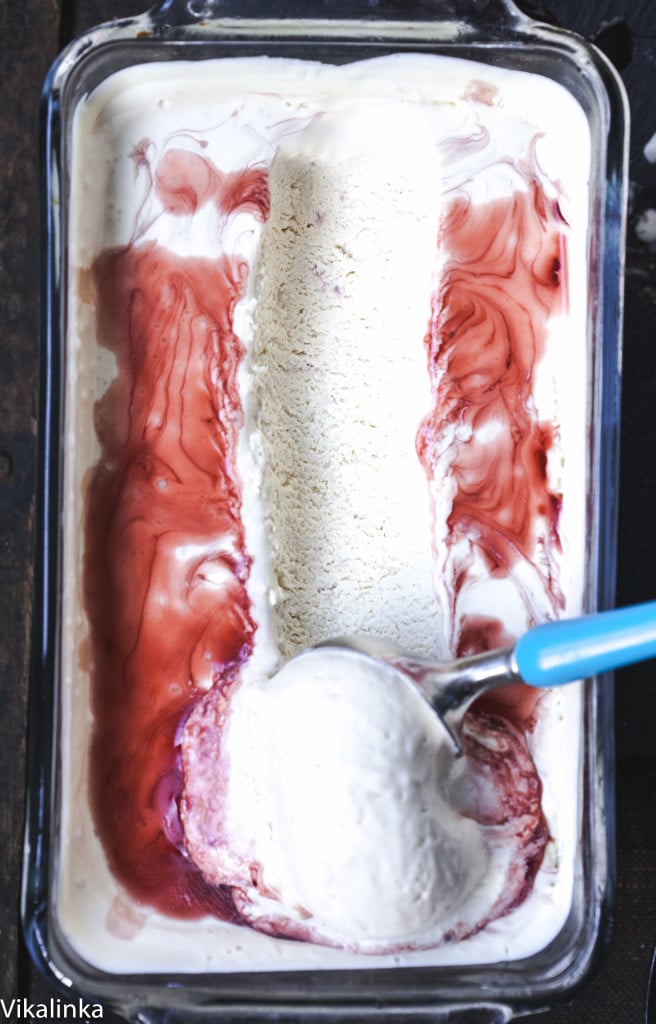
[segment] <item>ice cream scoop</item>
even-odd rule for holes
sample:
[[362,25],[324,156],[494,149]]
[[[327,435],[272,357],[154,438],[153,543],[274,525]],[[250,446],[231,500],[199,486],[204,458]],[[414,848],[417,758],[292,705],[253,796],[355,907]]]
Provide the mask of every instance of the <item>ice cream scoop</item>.
[[239,919],[264,933],[376,955],[431,948],[472,935],[519,904],[543,857],[547,834],[541,807],[539,781],[523,734],[500,716],[471,714],[462,734],[469,757],[454,758],[451,741],[429,705],[405,676],[385,660],[370,658],[345,648],[325,647],[288,660],[273,678],[251,678],[224,694],[213,689],[186,722],[183,741],[184,791],[181,810],[187,852],[211,884],[228,888]]
[[[335,638],[318,645],[315,652],[324,647],[343,647],[371,661],[386,662],[414,684],[439,717],[453,741],[457,752],[462,752],[460,738],[463,719],[471,703],[485,691],[511,683],[523,682],[536,687],[553,687],[656,656],[656,601],[644,603],[585,616],[541,624],[527,631],[514,645],[445,663],[418,656],[385,639],[364,635]],[[314,652],[306,651],[300,657],[311,658]]]

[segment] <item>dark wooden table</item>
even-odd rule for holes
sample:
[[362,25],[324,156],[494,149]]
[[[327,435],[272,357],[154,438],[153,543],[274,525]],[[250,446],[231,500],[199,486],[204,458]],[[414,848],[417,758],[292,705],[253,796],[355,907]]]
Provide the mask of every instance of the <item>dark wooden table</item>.
[[[108,18],[138,13],[147,0],[0,0],[0,354],[0,781],[0,997],[6,1005],[15,995],[43,1002],[52,992],[32,967],[21,940],[18,909],[24,797],[24,765],[30,613],[31,534],[34,496],[39,270],[38,203],[38,114],[40,89],[50,63],[73,35]],[[627,261],[618,604],[656,597],[656,255],[635,234],[635,224],[642,211],[656,207],[656,168],[643,157],[643,146],[656,131],[656,0],[534,0],[532,6],[562,25],[597,40],[621,69],[632,105],[631,198]],[[618,673],[616,722],[618,874],[614,933],[600,971],[572,1000],[538,1018],[545,1024],[626,1024],[643,1020],[645,992],[656,925],[656,668],[652,664]]]

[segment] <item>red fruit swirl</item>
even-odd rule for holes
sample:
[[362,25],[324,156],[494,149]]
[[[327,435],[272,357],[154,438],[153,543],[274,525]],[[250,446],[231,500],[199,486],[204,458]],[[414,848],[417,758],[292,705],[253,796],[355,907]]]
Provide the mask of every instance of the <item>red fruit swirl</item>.
[[[92,267],[97,296],[99,342],[117,354],[117,376],[95,409],[95,425],[102,453],[88,483],[85,531],[84,599],[91,632],[93,731],[90,778],[92,811],[113,872],[135,899],[175,915],[194,916],[210,909],[222,916],[234,917],[230,895],[209,887],[184,851],[178,812],[181,777],[178,730],[193,704],[209,687],[227,685],[251,650],[255,629],[246,588],[249,566],[241,517],[241,493],[236,471],[236,442],[242,415],[236,377],[243,349],[233,330],[233,310],[243,293],[249,268],[228,255],[215,259],[180,258],[150,241],[103,253]],[[211,200],[225,217],[246,208],[264,220],[268,211],[267,175],[258,169],[224,176],[199,156],[176,151],[167,153],[156,171],[155,188],[168,211],[181,215]]]
[[[202,745],[220,763],[221,728],[211,709],[229,710],[229,696],[253,647],[256,628],[247,591],[250,564],[244,536],[236,446],[242,415],[236,378],[243,350],[233,328],[234,307],[243,295],[250,267],[227,254],[213,259],[177,256],[154,242],[136,240],[126,247],[102,253],[94,264],[99,342],[117,355],[117,375],[96,408],[95,423],[102,454],[88,482],[85,532],[84,602],[90,622],[94,727],[90,763],[91,807],[112,871],[136,901],[173,915],[193,917],[209,911],[228,920],[242,920],[229,889],[209,885],[186,853],[179,815],[182,769],[179,744],[182,728],[195,706],[208,708]],[[435,402],[419,433],[418,450],[429,476],[436,471],[439,442],[454,423],[470,427],[471,441],[453,450],[449,466],[457,485],[448,523],[448,552],[463,538],[482,552],[492,575],[507,574],[518,559],[540,560],[539,572],[555,609],[561,604],[556,567],[560,497],[547,486],[546,457],[553,440],[553,428],[537,421],[531,399],[533,370],[543,351],[547,318],[561,307],[565,249],[557,211],[533,182],[529,190],[478,208],[456,199],[446,211],[440,243],[449,256],[434,305],[427,339]],[[528,893],[549,838],[540,806],[540,782],[527,752],[525,734],[536,712],[533,696],[521,690],[472,711],[466,749],[474,775],[493,777],[500,795],[495,809],[473,806],[466,811],[486,825],[504,825],[518,848],[517,878],[493,916],[505,913]],[[266,171],[251,169],[224,175],[202,156],[169,149],[151,173],[153,193],[170,216],[191,217],[210,202],[224,218],[244,209],[263,221],[269,212]],[[454,646],[466,653],[495,645],[503,633],[499,621],[463,621]],[[467,562],[447,557],[454,621],[459,591],[467,583]],[[502,740],[505,760],[475,739],[492,731]],[[501,426],[493,446],[477,444],[478,433],[491,421]],[[134,150],[137,164],[149,160],[146,140]]]

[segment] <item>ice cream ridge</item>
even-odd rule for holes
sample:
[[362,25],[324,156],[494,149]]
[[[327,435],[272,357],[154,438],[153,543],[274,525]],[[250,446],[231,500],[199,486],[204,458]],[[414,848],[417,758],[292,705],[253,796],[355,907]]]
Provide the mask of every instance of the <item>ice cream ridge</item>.
[[[427,955],[480,938],[489,958],[526,954],[527,907],[548,942],[566,918],[576,837],[580,710],[578,688],[546,694],[518,685],[481,697],[468,713],[460,759],[428,707],[387,668],[367,669],[348,652],[329,649],[311,660],[294,657],[325,638],[360,632],[386,637],[419,654],[450,657],[502,646],[537,622],[581,611],[584,572],[585,408],[572,408],[570,389],[585,395],[587,128],[575,102],[553,81],[446,58],[402,54],[339,67],[262,58],[207,62],[213,88],[202,93],[193,66],[127,69],[96,90],[77,113],[79,140],[93,134],[96,155],[79,159],[79,181],[101,180],[106,213],[95,221],[73,225],[78,307],[91,308],[94,341],[114,359],[108,381],[96,382],[93,422],[97,445],[84,485],[80,602],[88,624],[90,725],[88,767],[90,817],[118,892],[146,917],[225,922],[227,928],[342,951],[375,963]],[[584,134],[575,164],[566,149],[574,123]]]

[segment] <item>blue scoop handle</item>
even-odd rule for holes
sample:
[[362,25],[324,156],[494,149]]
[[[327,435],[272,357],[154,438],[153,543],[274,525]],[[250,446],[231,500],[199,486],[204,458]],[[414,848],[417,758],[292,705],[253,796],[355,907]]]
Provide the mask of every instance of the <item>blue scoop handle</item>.
[[549,687],[560,685],[636,662],[656,657],[656,600],[644,603],[582,617],[546,623],[531,629],[518,640],[514,650],[517,667],[523,680],[534,686]]

